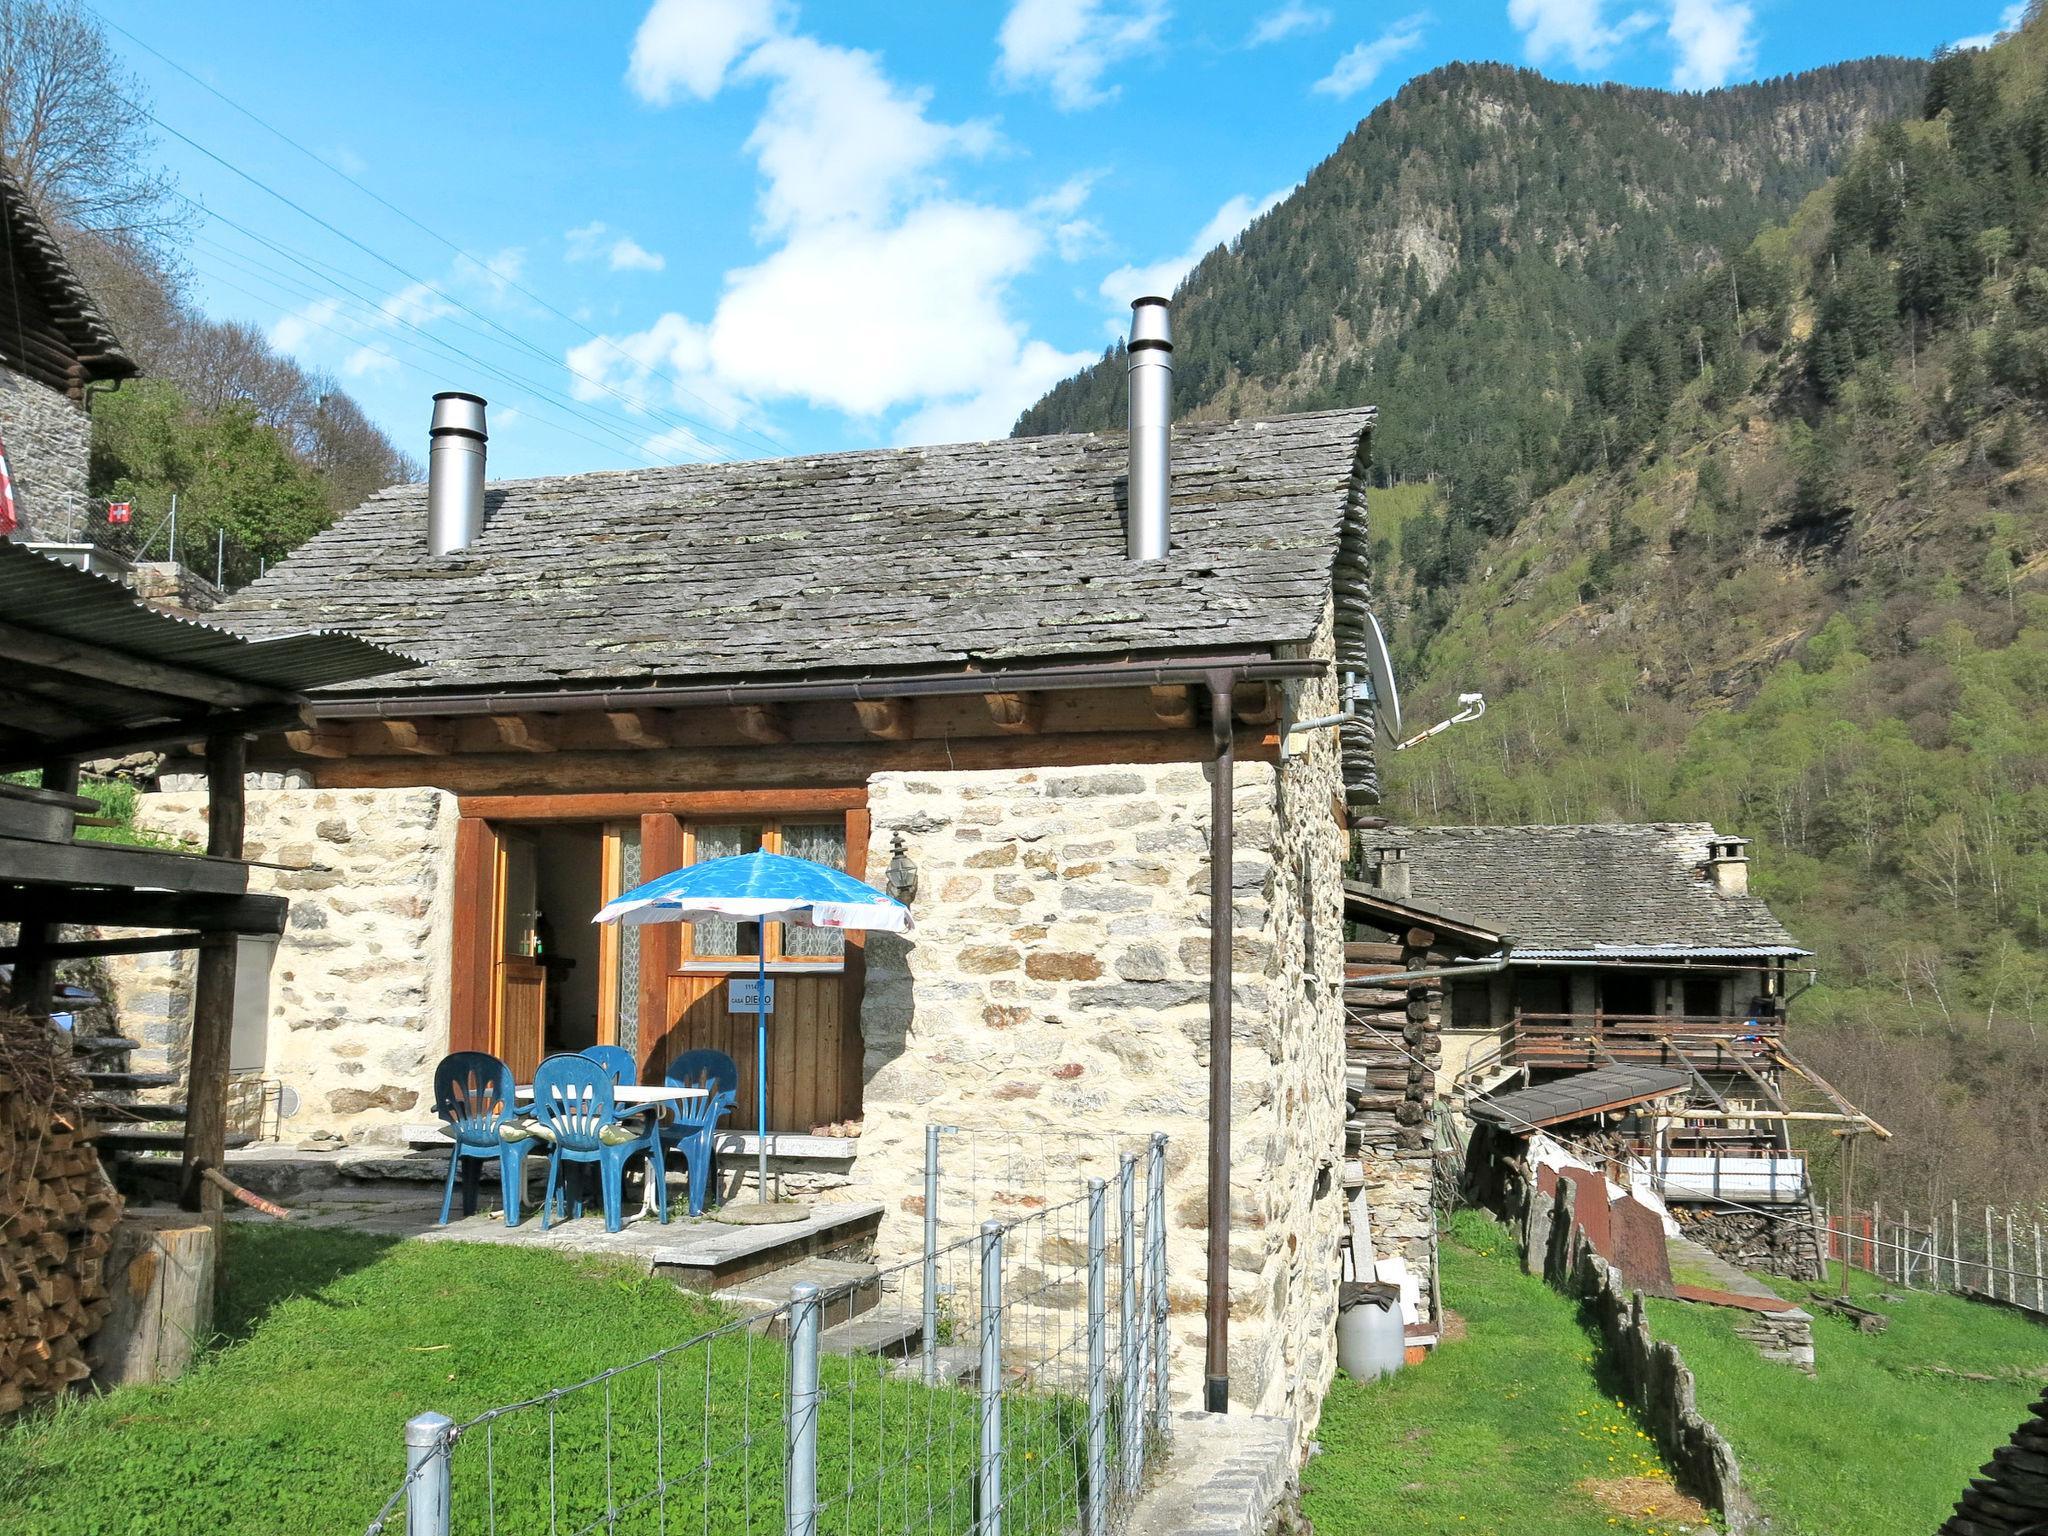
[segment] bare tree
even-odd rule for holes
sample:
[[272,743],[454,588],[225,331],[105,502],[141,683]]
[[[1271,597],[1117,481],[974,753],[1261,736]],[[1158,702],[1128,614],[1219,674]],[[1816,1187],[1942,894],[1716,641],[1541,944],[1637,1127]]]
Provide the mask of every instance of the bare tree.
[[147,97],[141,82],[121,65],[96,22],[75,0],[0,0],[0,162],[51,222],[144,246],[156,245],[182,221],[174,206],[170,176],[157,162]]

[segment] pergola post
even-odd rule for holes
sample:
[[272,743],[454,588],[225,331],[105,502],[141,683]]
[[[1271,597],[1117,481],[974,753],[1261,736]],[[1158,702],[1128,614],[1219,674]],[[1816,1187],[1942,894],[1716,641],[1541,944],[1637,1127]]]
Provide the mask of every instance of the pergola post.
[[[203,1169],[222,1169],[225,1151],[227,1092],[236,977],[237,946],[231,937],[199,948],[187,1072],[187,1112],[181,1180],[181,1204],[218,1220],[223,1203],[220,1189],[204,1180]],[[246,740],[238,731],[209,736],[205,754],[208,788],[208,855],[215,857],[241,859],[244,849]]]
[[[15,1010],[33,1016],[46,1016],[52,1011],[57,962],[48,950],[59,934],[55,923],[23,921],[19,924],[11,1000]],[[42,789],[75,796],[79,780],[78,761],[72,757],[46,760],[39,771]]]

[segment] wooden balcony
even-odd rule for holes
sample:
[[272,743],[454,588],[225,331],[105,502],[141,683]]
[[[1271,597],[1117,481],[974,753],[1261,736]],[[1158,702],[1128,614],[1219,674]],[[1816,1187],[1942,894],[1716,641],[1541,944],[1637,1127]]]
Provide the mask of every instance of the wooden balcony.
[[1659,1065],[1739,1076],[1772,1064],[1767,1036],[1775,1037],[1782,1021],[1742,1016],[1519,1012],[1510,1019],[1502,1058],[1506,1065],[1546,1068],[1591,1068],[1618,1062]]

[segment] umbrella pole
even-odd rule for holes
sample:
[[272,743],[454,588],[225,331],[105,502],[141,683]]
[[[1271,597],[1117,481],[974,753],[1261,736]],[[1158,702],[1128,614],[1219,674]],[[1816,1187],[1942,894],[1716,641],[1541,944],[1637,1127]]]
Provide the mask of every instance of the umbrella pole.
[[767,1151],[766,1075],[767,1067],[767,1005],[765,959],[766,920],[757,923],[757,1093],[758,1199],[763,1205],[769,1202],[767,1175],[768,1156]]

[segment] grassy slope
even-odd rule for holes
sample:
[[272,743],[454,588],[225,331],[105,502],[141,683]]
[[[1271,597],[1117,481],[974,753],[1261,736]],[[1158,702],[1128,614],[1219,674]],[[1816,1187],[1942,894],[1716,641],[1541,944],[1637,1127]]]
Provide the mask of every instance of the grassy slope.
[[[430,1407],[459,1418],[565,1384],[690,1338],[725,1315],[668,1284],[620,1268],[540,1251],[467,1244],[398,1243],[356,1234],[233,1226],[220,1314],[224,1343],[177,1384],[78,1400],[0,1432],[0,1532],[7,1536],[139,1536],[171,1531],[240,1536],[361,1530],[403,1471],[401,1425]],[[970,1516],[955,1491],[969,1488],[976,1405],[971,1394],[882,1379],[871,1362],[825,1361],[820,1484],[851,1528],[877,1528],[879,1489],[890,1513],[937,1498],[936,1529],[963,1529]],[[748,1507],[758,1528],[782,1524],[780,1455],[741,1452],[743,1404],[756,1434],[779,1439],[786,1363],[782,1346],[744,1333],[710,1351],[693,1349],[664,1368],[664,1472],[676,1484],[667,1524],[698,1529],[707,1484],[714,1530],[739,1530]],[[604,1511],[603,1392],[563,1399],[554,1418],[532,1411],[493,1425],[497,1529],[584,1529]],[[1014,1463],[1046,1484],[1019,1493],[1018,1529],[1057,1528],[1074,1495],[1055,1441],[1072,1430],[1072,1404],[1032,1398],[1005,1419]],[[632,1505],[654,1484],[654,1373],[640,1370],[613,1383],[618,1533],[655,1532],[658,1511]],[[457,1445],[454,1468],[456,1529],[486,1530],[484,1436],[480,1430]],[[550,1518],[546,1448],[551,1431],[560,1449],[557,1521]],[[861,1415],[853,1489],[848,1495],[849,1404]]]
[[[1892,1319],[1885,1334],[1868,1336],[1825,1314],[1816,1319],[1818,1375],[1812,1379],[1761,1359],[1752,1345],[1733,1336],[1733,1313],[1652,1299],[1648,1314],[1657,1337],[1673,1341],[1697,1376],[1700,1410],[1730,1437],[1749,1485],[1780,1536],[1918,1536],[1941,1523],[1970,1477],[2010,1435],[2042,1388],[2042,1381],[1971,1382],[1925,1373],[1929,1365],[1987,1374],[2048,1368],[2048,1328],[1975,1302],[1918,1293],[1873,1300],[1882,1285],[1869,1275],[1852,1274],[1851,1295]],[[1782,1282],[1779,1289],[1797,1301],[1806,1299],[1804,1287]]]
[[1616,1517],[1578,1486],[1585,1479],[1668,1476],[1632,1418],[1601,1392],[1594,1373],[1594,1344],[1569,1301],[1521,1271],[1511,1235],[1491,1219],[1470,1211],[1459,1213],[1442,1244],[1445,1304],[1464,1318],[1468,1336],[1443,1345],[1425,1365],[1367,1385],[1339,1378],[1325,1402],[1319,1437],[1324,1453],[1304,1470],[1304,1512],[1324,1536],[1395,1530],[1413,1533],[1509,1533],[1513,1536],[1612,1536],[1616,1530],[1669,1530],[1668,1521]]

